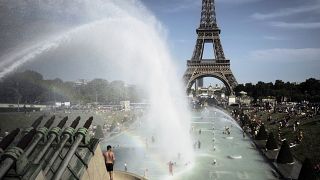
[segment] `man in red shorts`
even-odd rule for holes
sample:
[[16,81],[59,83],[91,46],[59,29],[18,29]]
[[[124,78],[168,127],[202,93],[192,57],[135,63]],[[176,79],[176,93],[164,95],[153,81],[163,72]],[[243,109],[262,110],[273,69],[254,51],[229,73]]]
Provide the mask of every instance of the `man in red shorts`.
[[169,173],[172,177],[173,175],[173,167],[174,163],[171,161],[170,160],[168,164],[169,166]]

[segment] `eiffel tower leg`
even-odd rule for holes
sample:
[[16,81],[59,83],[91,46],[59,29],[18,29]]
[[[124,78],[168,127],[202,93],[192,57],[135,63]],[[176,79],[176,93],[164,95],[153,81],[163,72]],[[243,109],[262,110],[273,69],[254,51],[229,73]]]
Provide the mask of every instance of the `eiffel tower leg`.
[[218,38],[216,39],[214,39],[215,53],[215,57],[218,59],[225,59],[224,53],[223,50],[220,39]]
[[197,81],[194,83],[195,87],[195,91],[196,93],[198,89],[198,85]]
[[230,92],[231,90],[230,94],[231,93],[230,95],[234,95],[234,91],[233,91],[238,84],[233,74],[234,73],[229,73],[224,75],[226,78],[230,86]]
[[197,80],[197,84],[198,88],[202,88],[203,86],[203,78],[201,78]]

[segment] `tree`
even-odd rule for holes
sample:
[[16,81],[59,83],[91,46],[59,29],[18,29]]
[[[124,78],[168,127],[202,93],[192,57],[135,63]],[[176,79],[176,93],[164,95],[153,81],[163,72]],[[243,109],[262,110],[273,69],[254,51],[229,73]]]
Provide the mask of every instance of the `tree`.
[[264,124],[262,124],[259,129],[258,133],[255,139],[258,140],[267,140],[268,136],[268,133],[266,132]]
[[298,180],[316,180],[316,175],[314,170],[312,166],[312,164],[309,158],[306,158],[302,165],[302,167],[299,174]]
[[286,140],[284,140],[280,149],[277,159],[277,163],[283,164],[287,164],[295,162],[294,161],[292,154],[290,150],[290,148]]
[[285,87],[285,83],[281,80],[276,80],[274,85],[274,89],[277,90],[283,89]]
[[241,94],[240,93],[241,91],[245,91],[245,86],[242,84],[240,84],[236,86],[234,90],[236,95],[236,96],[240,96]]
[[276,141],[272,132],[270,132],[268,138],[267,142],[266,143],[266,149],[269,150],[274,150],[278,149],[278,146]]
[[109,103],[117,104],[123,100],[128,100],[136,102],[140,100],[140,95],[144,93],[135,86],[125,86],[124,81],[114,81],[110,83],[106,80],[102,79],[95,79],[89,82],[85,85],[77,86],[72,82],[65,82],[58,78],[51,80],[44,80],[42,75],[33,71],[27,71],[23,72],[16,72],[7,76],[0,81],[0,102],[3,103],[36,103],[51,104],[55,101],[68,101],[88,103],[98,101],[101,103],[111,104]]

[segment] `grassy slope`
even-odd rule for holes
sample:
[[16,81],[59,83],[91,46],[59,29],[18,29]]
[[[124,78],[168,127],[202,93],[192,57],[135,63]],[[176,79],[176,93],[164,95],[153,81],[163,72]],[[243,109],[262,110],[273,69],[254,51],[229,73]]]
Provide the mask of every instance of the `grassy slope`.
[[[318,162],[320,161],[320,114],[312,118],[300,117],[296,116],[292,117],[289,122],[289,126],[281,129],[282,134],[284,138],[285,138],[290,142],[294,142],[297,133],[293,133],[293,129],[292,124],[296,121],[294,120],[299,120],[301,124],[300,127],[304,134],[304,137],[302,141],[299,145],[292,148],[292,151],[295,157],[302,162],[307,157],[311,158],[313,161]],[[267,118],[270,114],[273,119],[281,120],[287,115],[283,113],[272,113],[272,114],[264,112],[258,112],[258,116],[265,124],[266,128],[269,132],[273,132],[276,136],[278,133],[278,123],[274,124],[267,122]]]

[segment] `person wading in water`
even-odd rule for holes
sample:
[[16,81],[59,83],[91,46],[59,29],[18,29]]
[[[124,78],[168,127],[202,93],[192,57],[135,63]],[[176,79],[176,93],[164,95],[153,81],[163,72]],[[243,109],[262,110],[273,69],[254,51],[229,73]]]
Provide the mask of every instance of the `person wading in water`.
[[173,167],[174,163],[171,161],[170,160],[168,164],[169,166],[169,173],[172,177],[173,175]]
[[115,156],[110,145],[107,146],[107,151],[103,153],[105,161],[107,171],[109,174],[110,180],[113,180],[113,168],[115,160]]

